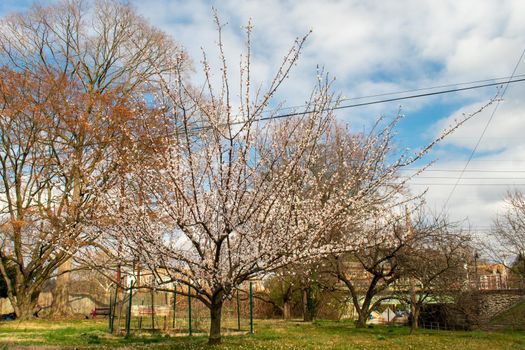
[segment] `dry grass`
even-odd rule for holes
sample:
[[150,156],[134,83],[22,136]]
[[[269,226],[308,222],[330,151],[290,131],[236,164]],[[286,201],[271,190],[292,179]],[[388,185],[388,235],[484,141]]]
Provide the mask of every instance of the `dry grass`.
[[[311,324],[267,320],[255,322],[256,335],[232,336],[225,337],[220,349],[359,349],[363,350],[384,349],[394,350],[417,349],[483,350],[504,349],[525,349],[525,332],[484,332],[438,331],[422,330],[411,336],[406,327],[377,327],[365,329],[355,329],[351,322],[318,321]],[[182,337],[167,337],[160,334],[127,338],[110,335],[106,332],[106,321],[39,321],[19,323],[15,321],[0,323],[0,348],[11,349],[108,349],[117,347],[123,349],[209,349],[203,336],[180,338]]]

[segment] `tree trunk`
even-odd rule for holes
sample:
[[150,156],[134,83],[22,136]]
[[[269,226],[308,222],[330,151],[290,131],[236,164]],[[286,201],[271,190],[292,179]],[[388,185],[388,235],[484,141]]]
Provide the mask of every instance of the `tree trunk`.
[[209,337],[208,344],[213,345],[221,343],[221,320],[223,300],[222,299],[222,292],[214,294],[210,307],[210,332]]
[[306,322],[311,322],[314,320],[315,316],[315,307],[314,302],[312,298],[311,292],[311,288],[304,288],[303,291],[303,321]]
[[365,328],[366,326],[366,322],[368,318],[368,312],[361,312],[360,314],[359,312],[358,318],[355,324],[356,326],[356,328]]
[[56,288],[53,297],[52,308],[52,316],[57,317],[64,317],[71,316],[73,312],[69,302],[69,286],[71,277],[69,272],[71,268],[72,264],[71,257],[58,268],[58,276],[56,282]]
[[291,300],[293,289],[292,290],[292,285],[286,285],[284,279],[282,279],[281,282],[282,297],[283,307],[282,306],[283,318],[285,320],[289,320],[291,317]]
[[355,322],[356,328],[365,328],[370,312],[371,305],[373,297],[378,293],[377,286],[378,282],[383,275],[374,274],[372,279],[369,285],[362,305],[360,305],[360,294],[356,290],[353,285],[353,284],[344,274],[338,273],[338,280],[343,281],[350,291],[355,310],[358,314],[358,318]]
[[418,305],[416,304],[412,304],[411,307],[412,316],[411,321],[411,327],[410,334],[411,334],[416,331],[419,327],[419,317],[420,309]]
[[[70,257],[62,264],[58,266],[58,276],[56,282],[56,288],[53,298],[52,309],[52,316],[57,317],[64,317],[71,316],[73,312],[69,302],[69,290],[71,277],[72,257]],[[80,165],[82,161],[83,151],[82,145],[75,147],[74,162],[72,172],[73,189],[71,206],[68,209],[71,220],[70,224],[72,224],[74,230],[79,230],[80,228],[79,217],[78,217],[81,204],[81,174]],[[84,137],[82,132],[78,139],[83,141]],[[90,113],[91,107],[88,107],[88,113]]]
[[19,296],[16,297],[16,302],[12,302],[15,313],[18,320],[28,320],[33,318],[36,308],[38,298],[33,298],[29,292],[25,293],[21,292]]
[[418,327],[419,307],[418,307],[416,290],[415,281],[412,277],[410,280],[410,288],[411,312],[412,316],[411,321],[411,328],[410,333],[412,334]]
[[[16,270],[16,274],[14,286],[12,286],[13,281],[10,279],[4,279],[7,289],[7,295],[16,316],[20,320],[27,320],[33,318],[35,313],[40,291],[38,284],[33,281],[28,281],[25,276],[19,265]],[[1,274],[0,278],[2,278]]]
[[370,309],[371,297],[367,294],[364,301],[362,306],[361,307],[358,312],[358,318],[356,322],[356,328],[364,328],[366,327],[366,323],[369,317],[370,311]]
[[291,317],[291,307],[290,302],[289,300],[285,300],[283,304],[283,316],[284,320],[289,320]]

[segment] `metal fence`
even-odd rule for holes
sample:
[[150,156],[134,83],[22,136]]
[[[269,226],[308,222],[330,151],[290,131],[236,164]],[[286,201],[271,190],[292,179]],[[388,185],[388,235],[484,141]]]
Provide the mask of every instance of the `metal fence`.
[[[196,292],[190,288],[181,286],[172,291],[168,291],[142,288],[137,290],[132,288],[124,291],[115,290],[111,295],[109,303],[109,310],[100,310],[108,315],[109,333],[124,334],[128,335],[134,333],[159,332],[174,335],[186,335],[205,334],[209,333],[210,321],[210,312],[208,308],[199,298]],[[245,289],[237,290],[229,298],[225,300],[222,307],[221,330],[224,334],[253,333],[253,308],[252,285],[248,284]]]

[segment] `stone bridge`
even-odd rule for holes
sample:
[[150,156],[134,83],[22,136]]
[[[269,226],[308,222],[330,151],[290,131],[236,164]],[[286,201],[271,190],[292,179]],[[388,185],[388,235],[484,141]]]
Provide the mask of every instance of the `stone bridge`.
[[505,328],[505,325],[498,326],[493,320],[495,317],[508,310],[517,304],[525,300],[525,289],[496,289],[494,290],[472,290],[467,292],[461,293],[455,303],[431,304],[427,305],[422,309],[421,318],[422,324],[438,324],[442,327],[451,329],[500,328]]
[[477,297],[479,319],[481,323],[486,322],[515,305],[524,300],[525,300],[525,289],[509,289],[507,290],[501,289],[499,290],[482,290],[474,292],[474,297]]

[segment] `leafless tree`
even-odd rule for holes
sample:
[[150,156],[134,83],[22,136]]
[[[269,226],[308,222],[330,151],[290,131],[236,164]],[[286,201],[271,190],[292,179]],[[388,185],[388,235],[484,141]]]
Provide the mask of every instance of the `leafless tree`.
[[[78,88],[77,84],[69,81],[61,74],[57,75],[42,71],[38,74],[29,71],[17,72],[4,67],[1,71],[0,96],[0,154],[2,187],[1,208],[3,225],[2,246],[2,273],[11,289],[11,300],[19,317],[24,318],[30,317],[41,286],[58,269],[58,283],[71,267],[64,271],[59,269],[81,248],[94,242],[97,233],[91,228],[102,216],[100,210],[100,194],[113,186],[113,180],[121,169],[121,162],[132,158],[133,151],[128,147],[145,114],[139,113],[141,106],[130,102],[124,97],[107,93],[103,95],[92,95]],[[10,281],[7,272],[9,266],[15,266],[17,273],[16,281]],[[70,146],[81,134],[83,146],[80,151]],[[32,296],[31,303],[23,297]],[[86,112],[88,103],[90,112]]]
[[492,238],[496,241],[484,244],[485,251],[491,258],[502,263],[509,268],[523,280],[525,276],[525,197],[521,191],[517,191],[507,193],[506,200],[506,211],[497,217],[494,221]]
[[[22,319],[32,317],[36,306],[36,299],[43,284],[53,271],[58,266],[67,258],[66,253],[53,249],[58,239],[39,216],[38,202],[46,193],[46,185],[50,180],[47,174],[47,167],[49,163],[49,153],[42,140],[42,135],[48,131],[45,121],[45,106],[56,97],[48,88],[49,82],[32,79],[30,75],[12,71],[3,67],[0,72],[0,134],[1,138],[0,153],[2,189],[0,196],[2,226],[0,258],[0,270],[7,286],[8,296],[17,316]],[[14,268],[16,272],[14,280],[8,273],[9,268]]]
[[466,282],[468,285],[468,274],[466,258],[471,250],[471,241],[468,235],[461,232],[457,233],[453,232],[453,225],[443,220],[435,220],[431,222],[424,220],[424,225],[419,225],[412,234],[415,238],[414,243],[399,256],[402,278],[396,282],[394,287],[396,298],[405,301],[411,308],[411,332],[415,331],[419,325],[418,321],[421,307],[430,300],[435,301],[449,302],[450,295],[456,294],[464,289]]
[[[152,93],[159,77],[183,66],[188,67],[188,60],[180,49],[167,35],[151,26],[127,4],[119,1],[99,0],[95,1],[63,0],[48,6],[35,5],[26,12],[12,15],[2,19],[0,27],[0,61],[13,69],[34,74],[37,79],[42,73],[58,76],[67,81],[81,94],[85,94],[81,105],[84,110],[75,110],[76,115],[62,116],[67,110],[55,111],[57,115],[49,116],[57,134],[48,136],[55,162],[54,187],[49,191],[61,193],[62,205],[47,219],[57,230],[68,229],[83,230],[78,213],[88,211],[95,196],[86,194],[103,183],[108,184],[117,159],[107,147],[107,133],[102,137],[99,133],[107,127],[104,120],[105,114],[96,104],[108,93],[107,100],[115,98],[142,100],[144,93]],[[72,259],[67,259],[58,265],[59,270],[53,310],[56,315],[69,314],[67,287],[70,276],[68,272],[72,267]],[[69,249],[67,254],[71,256],[76,252]],[[77,240],[83,235],[75,233]]]
[[330,256],[331,271],[343,284],[347,289],[358,316],[355,327],[365,327],[370,313],[386,299],[392,299],[391,286],[403,276],[400,258],[413,243],[414,237],[408,234],[402,215],[393,217],[387,221],[379,220],[362,228],[359,233],[369,238],[367,244],[347,254]]

